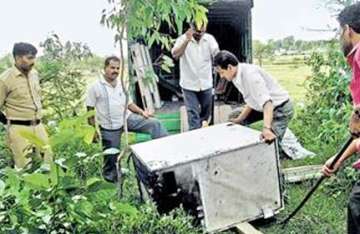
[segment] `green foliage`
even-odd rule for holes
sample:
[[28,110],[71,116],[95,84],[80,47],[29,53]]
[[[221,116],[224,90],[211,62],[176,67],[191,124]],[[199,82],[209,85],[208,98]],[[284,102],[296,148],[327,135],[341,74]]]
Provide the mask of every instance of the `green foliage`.
[[45,118],[47,119],[51,118],[57,120],[76,115],[82,107],[84,92],[86,85],[85,75],[84,71],[79,64],[92,56],[90,49],[81,43],[71,42],[62,43],[58,36],[55,34],[45,40],[41,45],[44,55],[38,60],[37,67],[41,80],[43,104],[45,111]]
[[274,47],[269,43],[265,44],[260,41],[256,40],[254,40],[253,43],[253,48],[254,50],[253,55],[258,61],[260,66],[264,65],[263,64],[263,59],[272,55],[274,51]]
[[[183,211],[178,210],[168,215],[160,216],[152,204],[139,204],[135,202],[137,195],[136,182],[133,168],[130,172],[131,176],[126,181],[125,198],[119,200],[116,186],[106,182],[100,177],[100,172],[103,153],[98,144],[90,144],[89,136],[94,134],[94,129],[86,124],[87,118],[95,113],[89,113],[73,119],[65,119],[56,126],[51,126],[51,144],[54,154],[55,162],[51,164],[48,170],[43,170],[43,165],[37,167],[33,172],[25,171],[18,171],[8,167],[0,169],[0,233],[185,233],[200,233],[199,229],[192,227],[190,218],[185,215]],[[27,138],[32,142],[44,147],[44,142],[38,142],[39,140],[28,134]]]
[[330,11],[337,14],[341,11],[344,7],[349,6],[359,1],[357,0],[324,0],[326,1],[322,1],[322,5]]
[[[150,47],[155,43],[160,45],[167,50],[170,51],[171,48],[174,41],[171,36],[160,32],[160,28],[164,22],[166,23],[172,32],[177,32],[179,35],[183,33],[183,26],[184,22],[194,21],[196,25],[201,25],[208,22],[206,16],[207,10],[204,6],[200,5],[198,0],[179,1],[175,0],[166,1],[160,0],[143,1],[139,0],[127,0],[123,1],[111,0],[109,2],[111,5],[109,10],[105,9],[102,11],[101,23],[107,27],[116,30],[115,41],[122,44],[122,40],[128,39],[126,40],[133,41],[139,39],[144,39],[145,43]],[[164,59],[164,66],[160,66],[167,72],[169,63],[168,59]],[[123,48],[121,45],[120,50],[122,57],[123,55]],[[125,29],[127,32],[125,35]]]
[[352,106],[348,89],[351,74],[348,68],[345,60],[340,50],[336,45],[332,45],[328,50],[327,54],[313,53],[308,62],[312,69],[312,76],[306,82],[307,92],[305,106],[298,111],[297,121],[295,126],[299,127],[299,130],[305,126],[309,129],[316,129],[316,131],[301,131],[300,137],[304,140],[311,141],[315,144],[331,144],[340,145],[348,133],[347,124]]
[[10,152],[6,145],[6,133],[5,126],[1,124],[0,125],[0,168],[3,168],[8,165],[12,165],[11,153]]
[[0,58],[0,74],[8,68],[12,66],[13,64],[13,59],[11,55],[9,54],[7,55],[3,56],[5,57]]

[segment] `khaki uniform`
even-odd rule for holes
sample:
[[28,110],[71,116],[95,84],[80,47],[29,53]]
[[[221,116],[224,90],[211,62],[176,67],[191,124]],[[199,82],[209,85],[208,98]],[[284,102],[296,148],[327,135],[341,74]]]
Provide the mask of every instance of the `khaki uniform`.
[[[22,168],[32,160],[25,157],[28,153],[32,151],[32,146],[26,139],[21,136],[21,131],[29,131],[35,134],[46,143],[48,143],[48,136],[44,127],[42,124],[34,124],[25,125],[11,124],[11,120],[24,121],[32,121],[41,120],[42,115],[41,114],[42,109],[41,100],[41,93],[38,76],[36,71],[32,71],[26,76],[15,67],[10,68],[0,75],[0,108],[3,109],[8,120],[7,129],[7,143],[13,154],[13,159],[17,168]],[[48,150],[42,154],[45,161],[52,161],[52,156],[50,150]]]

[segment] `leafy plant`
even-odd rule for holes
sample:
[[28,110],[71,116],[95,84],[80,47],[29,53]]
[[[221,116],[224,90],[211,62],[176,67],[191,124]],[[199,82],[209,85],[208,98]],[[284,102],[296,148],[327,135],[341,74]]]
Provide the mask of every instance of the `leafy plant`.
[[41,79],[40,81],[42,88],[42,103],[45,110],[45,119],[60,120],[66,117],[70,117],[78,114],[83,106],[83,102],[84,92],[86,88],[85,72],[80,63],[91,57],[92,54],[89,48],[81,43],[67,41],[64,45],[56,34],[54,34],[41,43],[44,55],[38,60],[37,67]]
[[[312,69],[312,76],[306,82],[307,95],[305,105],[299,108],[294,126],[301,131],[300,137],[305,141],[310,141],[314,144],[329,144],[341,145],[342,141],[348,134],[347,124],[352,106],[348,86],[350,81],[351,73],[337,44],[333,44],[329,48],[327,54],[313,53],[307,63]],[[316,131],[305,131],[300,130],[305,126],[310,129],[316,129]]]

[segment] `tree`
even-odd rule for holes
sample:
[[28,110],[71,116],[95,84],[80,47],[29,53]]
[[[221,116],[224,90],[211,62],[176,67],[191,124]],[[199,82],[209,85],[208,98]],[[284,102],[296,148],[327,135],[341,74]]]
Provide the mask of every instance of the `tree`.
[[336,14],[340,12],[344,7],[351,5],[359,1],[357,0],[324,0],[326,1],[321,1],[321,2],[325,8],[326,8],[332,12]]
[[287,36],[289,37],[285,37],[283,40],[283,41],[282,45],[284,49],[288,51],[289,50],[293,49],[295,43],[295,39],[294,36]]
[[8,68],[13,64],[13,59],[11,55],[9,54],[6,55],[0,58],[0,74]]
[[[189,0],[185,1],[171,0],[108,0],[110,7],[102,11],[101,23],[111,29],[115,30],[115,43],[119,43],[121,63],[120,79],[126,99],[125,104],[127,106],[129,94],[129,88],[125,84],[125,76],[124,71],[125,65],[124,52],[125,48],[124,41],[133,41],[140,38],[144,40],[149,47],[155,42],[161,44],[166,49],[170,50],[173,39],[168,35],[159,32],[161,24],[165,23],[172,31],[176,31],[180,35],[183,31],[183,26],[184,22],[196,21],[197,26],[207,22],[206,14],[207,10],[205,7],[199,4],[198,0]],[[128,148],[128,134],[127,122],[124,120],[125,146],[120,154],[117,166],[120,167],[120,160],[126,152]],[[121,170],[118,170],[119,192],[121,196],[121,186],[122,182],[121,177]],[[126,109],[123,114],[126,121]]]
[[50,116],[52,120],[60,120],[66,117],[70,117],[78,114],[78,110],[82,107],[84,92],[86,85],[85,77],[79,63],[92,56],[90,49],[81,43],[71,42],[62,43],[59,37],[55,33],[39,45],[43,48],[43,56],[39,58],[39,62],[37,64],[37,69],[41,78],[40,83],[42,87],[43,106],[45,111],[45,119]]
[[272,44],[270,43],[265,44],[260,41],[256,40],[254,40],[253,43],[254,53],[254,57],[258,60],[260,67],[261,65],[262,67],[264,58],[265,58],[273,54],[274,50],[274,48]]

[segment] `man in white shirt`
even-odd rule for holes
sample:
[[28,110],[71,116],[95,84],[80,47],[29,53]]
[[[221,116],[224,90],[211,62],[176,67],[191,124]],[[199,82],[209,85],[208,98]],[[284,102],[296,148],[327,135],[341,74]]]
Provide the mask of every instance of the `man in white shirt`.
[[193,26],[177,39],[172,51],[172,56],[176,59],[180,59],[180,84],[183,92],[185,105],[187,111],[189,128],[190,130],[200,128],[202,125],[203,121],[208,121],[211,115],[212,103],[212,90],[213,86],[212,71],[212,60],[219,50],[218,44],[213,36],[205,32],[206,30],[206,25],[204,25],[199,29],[197,29]]
[[[129,132],[130,131],[146,133],[150,134],[153,139],[163,137],[168,135],[166,130],[159,120],[152,118],[152,115],[147,111],[145,111],[140,108],[130,100],[126,108],[125,105],[126,98],[123,92],[121,82],[117,78],[119,74],[120,64],[120,59],[114,55],[105,59],[104,75],[99,79],[89,88],[86,99],[86,105],[88,110],[96,109],[96,120],[99,125],[102,141],[103,149],[114,148],[120,148],[121,135],[123,131],[124,115],[125,108],[129,110],[126,114],[126,119]],[[117,178],[116,163],[118,154],[106,155],[104,158],[103,175],[106,180],[110,182],[116,182]],[[90,124],[95,125],[95,118],[93,117],[89,119]]]
[[279,143],[280,143],[284,135],[289,122],[293,115],[293,107],[288,92],[283,89],[273,78],[259,67],[252,64],[239,63],[239,62],[235,55],[230,52],[224,50],[215,55],[214,64],[218,73],[221,78],[232,82],[242,95],[246,104],[243,110],[238,117],[232,119],[232,122],[244,125],[248,125],[259,120],[263,120],[263,127],[261,137],[269,144],[277,138]]

